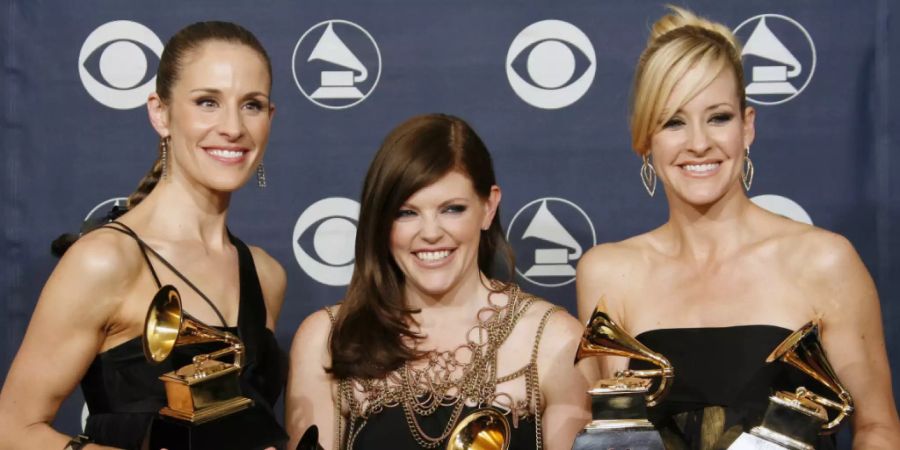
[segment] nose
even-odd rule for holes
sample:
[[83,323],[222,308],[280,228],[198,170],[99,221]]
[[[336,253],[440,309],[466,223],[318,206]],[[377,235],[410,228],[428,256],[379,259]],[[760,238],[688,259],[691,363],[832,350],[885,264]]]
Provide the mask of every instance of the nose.
[[709,137],[703,123],[697,123],[689,128],[688,145],[688,150],[692,151],[692,152],[701,154],[709,149]]
[[239,108],[223,108],[222,115],[219,125],[219,133],[232,141],[240,137],[243,131],[243,120],[241,116]]
[[420,231],[420,237],[424,240],[431,243],[439,241],[443,237],[444,231],[437,217],[432,215],[422,215],[422,227]]

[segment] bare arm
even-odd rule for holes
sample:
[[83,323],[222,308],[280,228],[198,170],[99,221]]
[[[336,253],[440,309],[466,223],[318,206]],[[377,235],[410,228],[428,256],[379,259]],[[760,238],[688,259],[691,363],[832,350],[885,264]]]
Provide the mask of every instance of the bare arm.
[[[0,395],[0,449],[62,449],[71,438],[52,429],[50,425],[62,401],[74,390],[105,340],[107,331],[118,304],[114,293],[122,291],[132,278],[129,274],[128,256],[123,255],[113,239],[98,234],[87,237],[72,247],[61,260],[43,289],[20,349],[13,362]],[[90,444],[89,449],[102,447]]]
[[[615,285],[615,279],[623,279],[624,275],[617,272],[618,258],[612,244],[606,244],[595,247],[586,253],[579,262],[576,275],[576,287],[578,318],[582,324],[586,324],[595,310],[599,307],[621,326],[624,326],[622,314],[616,298]],[[585,359],[578,364],[586,374],[594,374],[589,380],[591,384],[601,378],[613,378],[616,372],[627,368],[628,362],[627,358],[613,356],[605,356]]]
[[280,263],[263,250],[257,247],[251,246],[250,248],[256,268],[257,276],[259,278],[267,313],[266,327],[274,331],[283,304],[286,286],[286,275],[284,270]]
[[820,287],[816,290],[817,310],[823,314],[822,331],[823,344],[837,375],[853,397],[856,409],[852,419],[853,437],[853,449],[895,449],[900,441],[900,424],[892,391],[890,373],[885,346],[879,302],[874,284],[865,267],[850,243],[838,235],[829,235],[821,244],[817,256],[818,266],[812,280]]
[[331,365],[328,341],[331,328],[330,319],[325,311],[319,310],[303,321],[295,335],[291,350],[291,364],[285,400],[285,424],[290,436],[288,448],[295,448],[300,439],[309,426],[314,425],[318,426],[320,443],[325,450],[334,450],[335,420],[335,400],[337,393],[336,382],[324,369]]
[[543,440],[545,448],[549,450],[569,450],[577,434],[591,418],[588,395],[588,380],[574,365],[574,358],[577,344],[580,340],[583,328],[579,322],[567,313],[556,312],[549,319],[540,344],[538,359],[540,386],[544,402],[543,421]]

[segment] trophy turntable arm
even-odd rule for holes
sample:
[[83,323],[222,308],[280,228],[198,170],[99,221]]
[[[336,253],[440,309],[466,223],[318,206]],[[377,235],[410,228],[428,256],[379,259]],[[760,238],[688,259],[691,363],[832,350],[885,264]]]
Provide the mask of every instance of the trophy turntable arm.
[[192,361],[196,366],[207,360],[212,359],[217,359],[232,354],[234,355],[233,365],[238,368],[242,368],[244,361],[244,348],[243,344],[235,339],[232,341],[230,346],[207,354],[202,354],[194,356]]
[[843,403],[839,403],[827,398],[814,393],[801,386],[796,389],[796,396],[805,398],[825,407],[839,411],[838,415],[832,420],[821,428],[825,431],[830,431],[834,429],[847,417],[853,413],[854,409],[852,398],[848,392],[844,391],[840,392],[839,395]]
[[647,395],[647,406],[655,406],[662,397],[666,394],[670,387],[671,381],[674,377],[674,368],[670,365],[658,369],[640,370],[628,369],[620,371],[616,373],[616,378],[632,377],[645,378],[659,377],[659,385],[654,393]]

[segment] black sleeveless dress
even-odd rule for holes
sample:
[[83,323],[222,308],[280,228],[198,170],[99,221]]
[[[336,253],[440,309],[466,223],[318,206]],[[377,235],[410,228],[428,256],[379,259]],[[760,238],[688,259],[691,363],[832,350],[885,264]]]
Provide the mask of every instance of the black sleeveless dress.
[[[140,449],[157,412],[166,405],[166,394],[159,376],[191,363],[193,356],[223,348],[220,344],[210,343],[176,347],[169,359],[158,365],[152,365],[145,360],[140,335],[126,342],[97,355],[82,380],[81,386],[89,411],[85,432],[95,443],[127,449]],[[238,251],[240,287],[240,301],[237,327],[221,328],[237,335],[245,345],[245,364],[240,375],[242,394],[253,400],[253,407],[276,422],[273,407],[286,382],[288,365],[287,356],[279,347],[273,334],[266,326],[266,310],[261,288],[249,248],[236,237],[228,235]],[[115,228],[138,240],[147,258],[147,251],[160,258],[134,234]]]
[[[760,425],[768,405],[768,397],[776,391],[782,390],[792,392],[801,385],[815,392],[828,395],[829,390],[791,366],[778,362],[767,364],[764,359],[793,331],[766,324],[717,328],[691,328],[650,330],[635,337],[651,349],[664,355],[674,365],[675,377],[670,391],[660,404],[650,409],[650,419],[661,433],[667,449],[717,450],[726,449],[740,434]],[[829,437],[823,437],[814,445],[817,450],[835,449],[835,441]],[[632,360],[631,368],[653,368],[648,363]]]

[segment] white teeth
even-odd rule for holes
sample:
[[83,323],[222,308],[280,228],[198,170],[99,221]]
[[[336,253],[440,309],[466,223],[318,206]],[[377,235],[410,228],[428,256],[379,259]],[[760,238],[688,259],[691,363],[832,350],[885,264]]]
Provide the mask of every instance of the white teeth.
[[239,158],[243,156],[244,152],[240,151],[236,151],[221,149],[212,149],[207,152],[214,156],[224,158],[235,159]]
[[445,258],[450,255],[450,250],[444,250],[440,251],[433,251],[415,252],[416,257],[421,260],[431,262],[440,260]]
[[711,171],[718,167],[720,163],[708,163],[704,164],[687,164],[682,167],[688,171],[698,173]]

